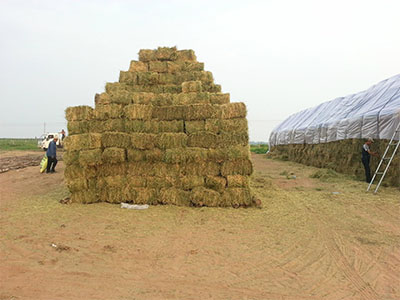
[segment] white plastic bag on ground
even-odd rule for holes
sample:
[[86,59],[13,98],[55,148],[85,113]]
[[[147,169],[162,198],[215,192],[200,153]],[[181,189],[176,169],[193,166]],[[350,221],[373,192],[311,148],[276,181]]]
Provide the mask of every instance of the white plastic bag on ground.
[[148,207],[150,206],[146,204],[142,205],[133,205],[126,203],[121,203],[121,208],[130,209],[142,210],[150,208]]

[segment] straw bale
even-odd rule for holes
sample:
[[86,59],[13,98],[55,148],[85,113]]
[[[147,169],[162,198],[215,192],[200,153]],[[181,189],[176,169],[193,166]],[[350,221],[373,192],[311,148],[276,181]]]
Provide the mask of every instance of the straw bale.
[[236,145],[232,146],[228,145],[222,148],[213,149],[209,149],[208,158],[210,160],[218,162],[223,162],[229,160],[246,159],[250,157],[250,152],[249,145]]
[[110,104],[111,102],[110,94],[104,92],[102,93],[96,93],[95,96],[95,105],[103,105]]
[[156,161],[161,161],[163,158],[164,154],[162,150],[155,148],[151,150],[127,149],[127,153],[128,161],[132,162],[137,161],[144,161],[144,160],[153,162]]
[[124,83],[130,85],[137,85],[139,81],[138,80],[138,74],[140,74],[136,72],[124,71],[120,71],[119,81],[120,83]]
[[229,188],[240,187],[249,188],[249,178],[248,176],[236,175],[228,175],[227,178],[227,187]]
[[176,61],[196,61],[197,59],[197,58],[193,50],[178,50],[177,52],[177,56]]
[[236,118],[234,119],[207,119],[206,122],[205,126],[205,130],[215,133],[228,132],[247,133],[248,129],[247,119],[245,118]]
[[219,206],[219,205],[221,201],[221,194],[211,189],[209,189],[202,187],[197,187],[192,190],[190,197],[191,196],[190,200],[193,205],[196,206],[205,206],[214,207]]
[[153,93],[149,92],[131,92],[130,95],[131,95],[131,99],[133,104],[152,104],[153,101],[157,95]]
[[190,162],[183,165],[180,165],[182,174],[185,175],[205,176],[209,175],[210,176],[216,176],[220,174],[220,166],[218,163],[209,161],[198,161],[194,162]]
[[96,176],[101,177],[111,176],[120,175],[124,175],[127,173],[127,169],[128,167],[126,163],[114,164],[108,161],[104,161],[102,165],[98,166],[96,170]]
[[143,49],[142,48],[139,52],[139,60],[140,62],[144,62],[155,61],[156,59],[156,55],[155,50]]
[[98,195],[99,199],[103,202],[114,203],[128,202],[130,197],[129,196],[128,191],[125,189],[118,188],[114,187],[107,187],[109,188],[101,189],[98,191]]
[[93,108],[89,106],[76,106],[74,107],[68,107],[65,111],[65,113],[67,121],[92,120],[93,116]]
[[241,102],[235,102],[237,103],[233,103],[225,104],[220,106],[221,112],[221,118],[224,119],[243,118],[245,118],[247,113],[245,104]]
[[172,182],[174,187],[184,190],[190,190],[196,187],[200,187],[204,186],[205,180],[203,176],[188,175],[186,176],[174,177]]
[[149,176],[147,177],[146,178],[146,187],[150,188],[154,188],[158,189],[172,187],[172,182],[163,177]]
[[99,200],[97,196],[96,190],[95,190],[89,189],[91,190],[86,190],[74,192],[71,195],[71,202],[74,203],[81,203],[86,204],[95,203],[99,201]]
[[200,71],[204,71],[204,63],[193,61],[168,61],[167,64],[167,71],[170,73],[189,72]]
[[202,92],[202,82],[200,81],[187,81],[182,83],[182,91],[183,93],[198,92]]
[[210,102],[210,97],[209,93],[205,92],[199,92],[201,93],[194,92],[190,92],[188,93],[182,93],[174,95],[173,100],[173,105],[178,105],[199,104],[209,104]]
[[70,192],[72,193],[84,190],[88,188],[86,179],[79,178],[77,179],[72,179],[66,180],[66,184]]
[[161,149],[179,148],[188,146],[187,145],[188,136],[184,133],[161,133],[157,135],[156,142],[157,147]]
[[140,85],[148,86],[155,85],[159,83],[159,73],[155,72],[139,72],[141,73],[137,73],[137,84]]
[[132,60],[130,64],[129,71],[132,72],[147,72],[148,70],[148,64],[141,61],[138,61]]
[[134,149],[127,149],[127,160],[130,162],[141,161],[145,160],[145,152],[144,150]]
[[189,135],[188,137],[188,141],[187,143],[189,147],[210,148],[214,148],[218,147],[218,136],[215,134],[210,132],[204,131],[200,132],[197,132]]
[[128,133],[116,132],[105,132],[101,134],[101,140],[104,147],[112,147],[125,148],[129,148],[131,144],[131,135],[127,134]]
[[157,60],[162,61],[173,61],[177,59],[178,57],[177,51],[176,47],[158,47],[158,48],[155,52],[155,56]]
[[204,120],[200,120],[198,121],[186,121],[184,122],[185,130],[186,133],[189,134],[205,131],[205,122]]
[[96,183],[96,187],[100,189],[104,189],[106,188],[113,187],[122,189],[127,183],[127,178],[123,175],[113,175],[115,176],[110,176],[100,177],[98,178]]
[[146,185],[146,177],[140,176],[127,176],[126,178],[126,182],[129,187],[145,187]]
[[202,86],[203,91],[213,93],[220,93],[221,91],[221,85],[212,83],[203,83]]
[[169,164],[162,162],[154,161],[156,162],[142,161],[136,162],[130,162],[127,167],[128,173],[129,175],[142,176],[147,176],[170,177],[176,177],[180,176],[181,172],[181,167],[177,164]]
[[139,149],[145,150],[146,149],[153,149],[156,143],[156,136],[155,134],[141,133],[133,133],[131,134],[130,135],[131,139],[131,143],[134,148]]
[[209,95],[210,99],[210,103],[213,104],[226,104],[230,103],[230,94],[228,93],[210,93]]
[[103,105],[97,105],[94,111],[96,119],[100,120],[104,120],[116,118],[121,118],[123,115],[123,106],[119,104],[117,104],[111,103],[113,104]]
[[123,83],[117,82],[107,82],[105,85],[105,91],[107,94],[118,93],[122,92],[123,91],[128,91],[132,90],[132,86],[127,85]]
[[[136,196],[132,199],[134,204],[147,204],[154,205],[158,204],[158,194],[156,189],[150,188],[132,188],[131,191],[135,191]],[[127,201],[130,202],[132,201]]]
[[173,148],[171,149],[167,149],[164,154],[162,160],[167,163],[182,163],[193,162],[201,160],[207,160],[208,158],[208,151],[207,149],[197,148]]
[[152,113],[152,106],[148,105],[136,104],[130,104],[132,105],[127,105],[124,109],[124,113],[126,117],[132,120],[138,119],[139,120],[147,120],[151,119]]
[[245,146],[249,144],[248,143],[249,138],[247,132],[222,132],[217,136],[218,138],[218,145],[219,145],[223,147],[227,147],[229,145],[241,145]]
[[105,148],[102,154],[102,158],[103,162],[109,163],[111,164],[115,164],[123,162],[126,160],[126,153],[125,149],[121,148],[111,147],[109,148]]
[[153,107],[152,117],[159,120],[180,120],[184,119],[184,116],[186,111],[186,107],[184,106],[165,106],[161,107]]
[[178,77],[174,74],[168,73],[160,73],[159,75],[159,79],[158,83],[161,84],[179,84],[183,81],[180,81]]
[[81,166],[96,166],[101,164],[102,162],[102,153],[101,149],[95,149],[91,150],[81,150],[79,154],[79,162]]
[[212,118],[215,116],[217,109],[216,111],[216,106],[209,104],[192,104],[194,105],[189,105],[185,106],[185,110],[184,119],[187,120],[203,120],[207,119]]
[[99,120],[92,120],[89,124],[89,131],[91,132],[98,133],[102,133],[107,131],[114,132],[124,132],[125,130],[125,120],[121,119],[111,119],[107,120],[103,120],[105,121]]
[[167,93],[163,93],[159,94],[155,94],[154,98],[152,99],[151,104],[157,106],[164,106],[173,105],[173,94]]
[[223,192],[226,186],[227,182],[226,178],[225,178],[221,176],[206,176],[205,181],[205,187],[210,189],[215,190],[219,192]]
[[161,203],[164,204],[171,204],[181,206],[190,206],[191,202],[190,201],[190,192],[175,188],[162,188],[160,192],[160,196],[159,198]]
[[62,157],[65,164],[66,165],[70,165],[79,164],[79,152],[81,151],[65,151],[67,152],[63,153],[63,157]]
[[64,146],[67,151],[81,150],[84,149],[92,149],[101,148],[101,134],[95,133],[87,133],[83,134],[80,134],[68,136],[65,139]]
[[251,161],[248,159],[240,159],[236,160],[227,161],[222,164],[221,171],[221,175],[225,176],[225,177],[229,175],[251,175],[253,171],[253,167]]
[[222,193],[221,206],[227,206],[227,207],[231,206],[236,208],[242,206],[243,206],[247,207],[252,205],[252,197],[249,189],[243,188],[228,188]]
[[171,121],[152,121],[157,124],[158,124],[158,127],[156,132],[162,133],[165,132],[176,133],[183,132],[184,130],[184,121],[182,120],[173,120]]
[[150,61],[149,64],[149,71],[151,72],[164,73],[168,72],[167,62],[165,61]]
[[88,133],[89,131],[89,121],[83,120],[81,121],[69,121],[67,125],[68,133],[70,135],[85,133]]

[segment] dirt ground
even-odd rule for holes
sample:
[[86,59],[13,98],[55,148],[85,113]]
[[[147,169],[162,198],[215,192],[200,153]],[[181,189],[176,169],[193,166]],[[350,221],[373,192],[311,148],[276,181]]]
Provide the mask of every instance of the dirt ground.
[[8,171],[13,170],[24,168],[30,166],[35,166],[39,164],[44,155],[43,151],[14,151],[10,152],[0,151],[0,174]]
[[112,204],[70,205],[58,203],[69,194],[63,184],[63,163],[59,163],[56,174],[39,174],[37,166],[0,173],[0,300],[23,299],[272,299],[377,299],[400,299],[400,231],[399,208],[400,190],[392,188],[382,188],[377,195],[365,192],[366,184],[341,175],[326,179],[310,178],[318,169],[294,163],[266,159],[264,155],[254,155],[255,173],[252,180],[253,191],[262,202],[264,208],[234,209],[157,206],[141,211],[124,210]]

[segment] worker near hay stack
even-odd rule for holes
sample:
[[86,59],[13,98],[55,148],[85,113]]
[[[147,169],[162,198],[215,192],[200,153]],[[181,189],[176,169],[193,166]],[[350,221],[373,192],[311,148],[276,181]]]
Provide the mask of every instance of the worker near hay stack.
[[370,156],[372,155],[377,157],[379,156],[377,152],[372,152],[370,149],[370,145],[375,141],[371,138],[368,138],[366,142],[363,144],[362,151],[362,162],[364,166],[365,170],[366,182],[369,183],[371,182],[371,176],[369,162],[370,164]]
[[55,168],[58,162],[56,156],[57,147],[56,144],[58,139],[58,135],[55,135],[53,139],[49,144],[46,154],[48,158],[46,173],[53,173],[55,172]]

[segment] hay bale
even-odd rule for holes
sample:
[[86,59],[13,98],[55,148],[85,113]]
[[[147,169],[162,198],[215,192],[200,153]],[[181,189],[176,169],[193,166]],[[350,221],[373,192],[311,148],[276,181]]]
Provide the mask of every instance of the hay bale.
[[222,163],[221,170],[221,175],[227,177],[225,176],[232,175],[242,175],[247,176],[251,175],[253,171],[253,167],[251,161],[248,159],[239,159],[237,160],[233,160]]
[[181,206],[190,206],[191,202],[190,201],[190,192],[175,188],[162,188],[160,192],[160,196],[159,198],[161,203],[164,204],[171,204]]
[[219,206],[219,205],[221,201],[220,199],[221,197],[220,193],[217,192],[213,190],[202,187],[197,187],[192,190],[192,191],[190,195],[190,199],[191,203],[195,206],[207,206],[212,207]]
[[124,109],[124,114],[128,119],[133,120],[147,120],[151,119],[152,115],[152,106],[150,105],[134,104],[130,104],[132,105],[127,105]]
[[172,183],[165,178],[163,177],[150,176],[146,177],[146,187],[150,188],[154,188],[158,190],[162,188],[165,188],[172,187]]
[[131,102],[134,104],[147,104],[145,105],[152,104],[152,103],[154,99],[157,95],[153,93],[149,92],[132,92],[128,94],[130,94]]
[[203,91],[211,93],[220,93],[221,91],[221,86],[217,84],[211,83],[209,83],[205,84],[205,83],[202,85]]
[[204,184],[205,180],[203,176],[188,175],[186,176],[176,177],[172,178],[173,186],[180,189],[185,190],[191,190],[196,187],[200,187],[204,186]]
[[148,188],[135,188],[130,190],[135,192],[135,197],[132,197],[132,201],[126,201],[128,202],[132,202],[136,204],[145,204],[154,205],[158,204],[158,194],[156,189]]
[[241,188],[227,188],[222,194],[221,201],[222,199],[221,204],[227,207],[231,206],[236,208],[242,206],[247,207],[252,205],[252,197],[249,189]]
[[162,133],[157,135],[156,142],[157,147],[161,149],[179,148],[186,147],[188,138],[186,134],[184,133]]
[[139,60],[140,62],[144,62],[155,61],[156,59],[156,55],[155,50],[143,49],[142,48],[139,52]]
[[127,149],[127,158],[128,162],[136,162],[145,160],[145,152],[144,150],[134,149]]
[[220,118],[225,119],[241,118],[245,118],[247,113],[245,104],[241,102],[236,102],[238,103],[232,103],[221,105],[220,108],[221,112],[220,113]]
[[197,60],[197,58],[193,50],[178,50],[177,53],[176,61],[193,61],[193,62]]
[[158,126],[157,131],[154,132],[165,133],[163,132],[168,133],[166,132],[173,133],[183,133],[184,131],[184,121],[182,120],[174,120],[170,121],[154,121]]
[[95,149],[91,150],[81,150],[79,154],[79,162],[81,166],[96,166],[101,164],[102,162],[102,150],[100,149]]
[[249,188],[249,178],[248,176],[236,175],[228,175],[227,178],[227,187],[230,188],[241,187],[245,188]]
[[168,106],[173,105],[173,101],[174,95],[169,93],[161,93],[159,94],[155,94],[153,100],[152,98],[151,104],[155,106]]
[[101,143],[101,134],[95,133],[86,133],[84,134],[80,134],[68,136],[65,139],[64,146],[67,151],[81,150],[86,149],[92,149],[101,148],[102,144]]
[[107,105],[100,105],[96,106],[95,111],[94,109],[95,118],[99,120],[105,120],[117,118],[121,118],[123,115],[123,106],[119,104],[109,104]]
[[153,72],[164,73],[168,72],[168,66],[166,61],[150,61],[148,67],[149,65],[149,70],[147,71]]
[[93,108],[89,106],[76,106],[74,107],[69,107],[65,110],[65,114],[67,121],[74,121],[87,120],[91,120],[93,117]]
[[195,121],[185,121],[184,124],[185,131],[187,134],[191,134],[205,131],[205,120],[199,120]]
[[226,104],[230,103],[230,94],[228,93],[209,93],[210,103],[213,104],[217,104],[221,105],[222,104]]
[[88,190],[78,191],[71,194],[71,202],[74,203],[78,203],[87,204],[99,202],[99,197],[98,199],[96,190],[93,190],[92,189]]
[[215,114],[219,112],[216,110],[216,106],[214,106],[210,104],[194,104],[192,105],[183,106],[185,107],[184,119],[187,120],[204,120],[215,117]]
[[79,152],[81,151],[66,151],[63,155],[63,157],[62,157],[65,164],[66,165],[75,165],[79,164]]
[[181,173],[184,175],[207,176],[215,176],[220,175],[220,166],[218,163],[209,161],[197,161],[195,162],[190,162],[183,165],[180,165],[181,169]]
[[89,131],[95,133],[101,133],[109,131],[112,132],[124,132],[125,130],[125,120],[121,119],[111,119],[107,120],[92,120],[89,124]]
[[155,52],[155,58],[160,61],[173,61],[177,59],[178,57],[178,55],[176,47],[158,47],[156,51]]
[[183,93],[198,92],[202,92],[202,82],[198,80],[196,81],[191,81],[183,82],[182,85],[182,91]]
[[125,176],[121,175],[116,175],[112,176],[98,177],[96,184],[96,188],[101,189],[110,188],[111,187],[119,188],[121,189],[126,186],[127,182],[127,180]]
[[193,162],[201,160],[206,160],[209,158],[208,154],[208,150],[200,148],[174,148],[170,149],[166,149],[166,150],[163,155],[162,160],[167,163],[182,163]]
[[248,145],[245,146],[241,145],[228,146],[230,145],[220,148],[213,149],[209,149],[208,158],[209,160],[218,162],[222,162],[230,160],[238,160],[245,159],[249,158],[250,154],[250,149]]
[[126,153],[125,149],[121,148],[111,147],[109,148],[105,148],[102,154],[102,161],[110,164],[115,164],[124,162],[126,159]]
[[95,96],[95,104],[96,106],[101,105],[106,105],[111,103],[111,101],[110,94],[106,93],[99,93],[101,94],[96,93]]
[[140,74],[136,72],[124,71],[120,71],[119,81],[120,83],[124,83],[128,85],[137,85],[138,83],[138,74]]
[[210,97],[209,93],[205,92],[199,93],[194,92],[190,92],[188,93],[182,93],[174,95],[173,100],[173,105],[180,105],[199,104],[210,104]]
[[220,193],[224,191],[227,184],[227,179],[221,176],[206,176],[205,179],[205,187],[220,192]]
[[130,64],[129,71],[132,72],[145,72],[149,71],[148,66],[147,62],[146,64],[145,62],[132,60]]
[[184,124],[183,120],[161,121],[153,120],[149,121],[133,120],[127,120],[125,123],[125,128],[127,132],[135,132],[152,133],[175,132],[184,132]]
[[126,179],[126,184],[130,187],[145,187],[146,185],[146,177],[140,176],[127,176]]
[[131,139],[131,143],[134,148],[139,149],[145,150],[148,149],[152,149],[155,147],[156,141],[156,137],[158,137],[154,134],[142,133],[133,133],[131,134],[130,135]]
[[[153,72],[139,72],[141,73],[137,73],[137,85],[150,86],[159,84],[159,73]],[[149,89],[148,91],[150,91]]]
[[218,136],[215,134],[210,132],[204,131],[200,132],[197,132],[189,135],[188,137],[187,144],[189,147],[210,148],[217,148],[219,144],[218,143]]
[[128,168],[127,164],[123,163],[118,164],[114,164],[108,161],[103,160],[103,164],[101,165],[96,167],[96,171],[95,175],[98,177],[114,176],[119,175],[125,175],[127,172],[127,168]]
[[66,180],[66,184],[70,192],[73,193],[80,191],[85,190],[89,187],[87,185],[87,180],[80,178],[76,179],[74,179]]
[[69,121],[67,125],[68,133],[70,135],[85,133],[88,133],[89,131],[89,121],[85,120],[80,120],[82,121]]
[[129,148],[131,145],[131,135],[125,133],[119,132],[105,132],[101,134],[101,138],[102,144],[105,148],[106,147]]
[[230,132],[243,133],[247,134],[248,130],[247,119],[243,118],[236,118],[234,119],[207,119],[206,122],[205,126],[205,130],[218,134],[224,132]]
[[226,147],[230,145],[241,145],[245,146],[248,145],[249,139],[247,132],[247,131],[243,132],[221,132],[218,136],[217,134],[218,139],[217,143],[222,147]]
[[159,75],[159,79],[158,83],[163,85],[168,84],[181,84],[182,80],[181,82],[178,77],[176,75],[169,73],[160,73]]
[[162,107],[153,107],[153,110],[152,117],[159,120],[180,120],[184,119],[184,116],[186,112],[186,107],[184,106],[164,106]]
[[131,162],[138,161],[144,161],[144,160],[152,162],[156,161],[160,161],[163,159],[164,153],[159,149],[155,148],[151,150],[127,149],[127,153],[128,161],[133,161]]
[[126,190],[119,188],[113,187],[115,188],[107,187],[109,188],[100,189],[98,192],[98,196],[101,202],[116,203],[127,202],[129,201],[128,199],[129,195]]
[[163,178],[170,177],[179,177],[181,174],[181,170],[179,164],[169,164],[162,162],[137,161],[139,162],[130,162],[127,167],[128,173],[130,175],[139,176],[150,176],[165,177]]

